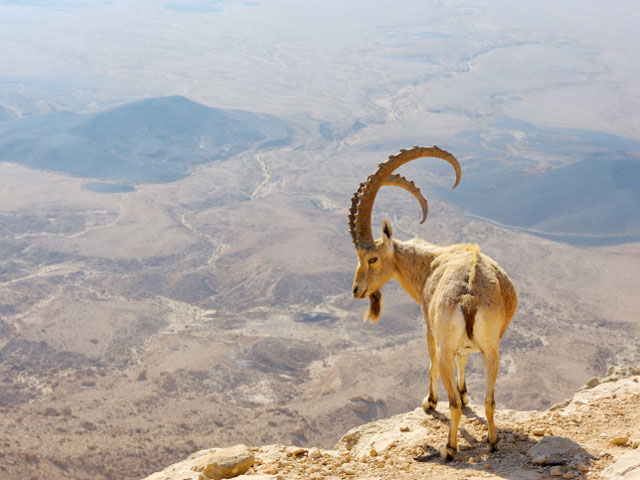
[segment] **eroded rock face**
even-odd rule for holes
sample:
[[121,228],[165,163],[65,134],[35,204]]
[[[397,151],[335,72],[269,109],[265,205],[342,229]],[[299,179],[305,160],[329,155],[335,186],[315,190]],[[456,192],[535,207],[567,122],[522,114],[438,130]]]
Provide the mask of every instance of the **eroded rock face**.
[[230,447],[221,449],[200,458],[196,461],[192,468],[195,472],[200,472],[207,478],[217,480],[232,478],[245,473],[254,463],[254,456],[251,450],[245,445],[240,444]]

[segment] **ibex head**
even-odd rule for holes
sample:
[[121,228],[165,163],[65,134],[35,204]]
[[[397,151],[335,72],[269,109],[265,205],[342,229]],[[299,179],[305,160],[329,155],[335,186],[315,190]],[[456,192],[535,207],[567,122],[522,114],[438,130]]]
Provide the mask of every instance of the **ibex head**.
[[368,177],[365,183],[361,183],[359,188],[352,198],[349,219],[350,232],[357,251],[359,261],[353,285],[353,293],[355,298],[364,298],[368,296],[371,304],[364,319],[375,323],[380,317],[382,297],[380,289],[394,275],[394,250],[392,238],[392,228],[390,222],[385,219],[382,224],[382,237],[374,241],[371,228],[371,215],[375,197],[382,186],[389,185],[400,187],[410,192],[420,203],[423,215],[421,223],[425,222],[428,211],[428,204],[415,184],[392,172],[402,165],[414,159],[428,156],[442,158],[454,167],[456,174],[456,181],[453,188],[457,186],[461,177],[460,165],[453,155],[436,147],[420,147],[416,146],[409,150],[401,150],[399,154],[390,156],[387,162],[379,164],[377,171]]

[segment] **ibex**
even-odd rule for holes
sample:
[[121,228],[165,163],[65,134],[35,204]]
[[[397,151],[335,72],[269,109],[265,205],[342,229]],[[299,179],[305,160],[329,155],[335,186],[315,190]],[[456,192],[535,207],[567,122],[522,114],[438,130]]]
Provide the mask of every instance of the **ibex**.
[[[350,232],[357,251],[358,264],[353,285],[353,296],[362,299],[368,296],[371,302],[364,319],[375,322],[379,319],[382,305],[381,287],[394,277],[420,306],[427,326],[427,342],[430,360],[428,395],[421,404],[426,413],[437,406],[437,382],[440,374],[448,396],[451,417],[448,440],[440,452],[443,460],[451,460],[457,449],[457,433],[462,407],[468,403],[465,379],[465,369],[468,353],[481,351],[486,377],[486,392],[485,403],[488,432],[489,451],[496,450],[497,438],[494,422],[494,388],[499,368],[499,344],[517,308],[517,294],[508,276],[496,262],[482,253],[477,245],[459,244],[443,247],[431,244],[419,239],[400,241],[392,238],[392,228],[388,219],[382,221],[382,238],[373,240],[371,225],[371,214],[376,194],[383,185],[398,186],[410,192],[421,203],[424,223],[428,211],[427,202],[415,185],[393,172],[403,164],[420,157],[438,157],[450,163],[456,171],[455,189],[461,179],[461,167],[453,155],[437,147],[415,147],[388,158],[359,188],[353,197],[349,217]],[[455,371],[456,364],[458,372],[457,383]]]

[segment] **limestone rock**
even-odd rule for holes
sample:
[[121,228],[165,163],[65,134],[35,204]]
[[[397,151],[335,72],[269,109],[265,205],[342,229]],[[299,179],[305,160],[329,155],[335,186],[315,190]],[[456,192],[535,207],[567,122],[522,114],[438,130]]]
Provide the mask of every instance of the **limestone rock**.
[[245,445],[241,444],[219,450],[214,453],[204,456],[196,461],[192,468],[195,472],[201,472],[205,477],[216,480],[236,477],[241,474],[245,473],[254,463],[254,456],[251,450]]
[[600,477],[604,480],[640,480],[640,450],[634,450],[621,456],[618,460],[603,471]]

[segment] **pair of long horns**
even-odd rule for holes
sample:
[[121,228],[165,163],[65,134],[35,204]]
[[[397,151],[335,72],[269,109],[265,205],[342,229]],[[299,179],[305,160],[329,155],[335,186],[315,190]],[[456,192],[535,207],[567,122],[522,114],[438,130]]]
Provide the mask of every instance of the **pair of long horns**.
[[454,188],[459,184],[461,176],[461,168],[456,158],[450,153],[435,146],[431,147],[423,147],[415,146],[409,150],[401,149],[399,154],[390,156],[387,162],[379,164],[377,171],[368,177],[366,182],[362,183],[351,199],[351,205],[349,217],[350,234],[357,249],[368,249],[374,247],[374,241],[371,228],[371,216],[375,198],[380,188],[385,185],[390,185],[400,187],[411,193],[420,203],[423,215],[421,223],[425,222],[428,212],[428,205],[426,200],[413,182],[393,173],[400,166],[414,159],[424,157],[436,157],[441,158],[449,163],[455,168],[456,180],[452,188]]

